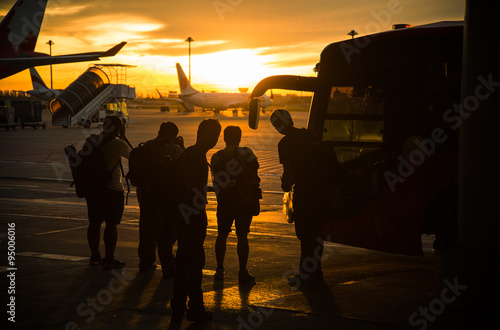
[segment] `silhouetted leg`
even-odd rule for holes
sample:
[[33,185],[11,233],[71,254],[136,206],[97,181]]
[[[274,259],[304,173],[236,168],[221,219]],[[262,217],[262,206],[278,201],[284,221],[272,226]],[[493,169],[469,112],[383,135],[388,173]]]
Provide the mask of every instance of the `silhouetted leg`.
[[114,259],[114,254],[117,242],[117,224],[111,223],[106,223],[106,226],[104,232],[103,238],[105,246],[105,259],[110,260]]
[[227,238],[229,234],[230,233],[218,233],[215,244],[215,250],[217,265],[218,268],[223,268],[226,251],[227,247],[226,248]]
[[248,237],[247,237],[252,219],[251,215],[244,214],[242,215],[238,215],[235,220],[236,234],[238,239],[237,246],[237,251],[239,262],[239,271],[246,270],[247,266],[248,259],[249,253],[249,248]]
[[154,204],[155,202],[147,188],[139,187],[137,189],[137,196],[140,208],[139,231],[139,243],[138,247],[139,265],[140,270],[149,270],[156,260],[156,241],[157,230],[155,229],[154,214]]
[[239,269],[241,270],[245,270],[247,266],[247,264],[249,253],[249,245],[247,235],[247,233],[239,233],[241,234],[237,234],[238,239],[237,246],[237,251],[239,262]]
[[89,224],[87,232],[87,237],[89,246],[92,256],[96,256],[100,255],[99,246],[100,240],[100,236],[101,222],[89,222]]
[[301,242],[301,257],[299,269],[302,273],[309,274],[318,275],[322,274],[322,270],[321,261],[323,253],[322,224],[321,219],[321,215],[316,212],[314,208],[310,208],[309,217],[309,221],[298,220],[296,224],[298,227],[298,235]]
[[186,309],[187,295],[186,272],[186,266],[185,243],[183,237],[179,236],[178,242],[178,246],[176,258],[176,266],[174,275],[173,296],[170,303],[173,313],[173,314],[182,315]]
[[158,255],[161,263],[163,275],[170,278],[173,274],[175,266],[173,258],[173,245],[175,244],[176,238],[175,228],[172,221],[170,214],[166,218],[162,219],[163,224],[160,227],[160,237],[158,240]]
[[206,236],[207,219],[206,215],[204,212],[190,223],[187,237],[188,245],[186,245],[186,275],[187,291],[189,298],[188,305],[193,314],[205,312],[203,299],[202,282],[202,271],[205,264],[205,255],[203,243]]

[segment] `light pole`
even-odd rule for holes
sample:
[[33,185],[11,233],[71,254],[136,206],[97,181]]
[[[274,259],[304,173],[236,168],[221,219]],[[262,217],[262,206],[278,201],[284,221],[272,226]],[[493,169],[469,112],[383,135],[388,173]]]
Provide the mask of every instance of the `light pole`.
[[[55,43],[51,40],[49,40],[46,44],[50,45],[49,46],[50,51],[49,53],[51,57],[52,55],[52,45]],[[51,89],[53,89],[53,85],[52,72],[52,63],[50,66],[50,77],[51,85]]]
[[185,41],[189,43],[189,82],[191,82],[191,42],[192,42],[195,40],[190,37],[188,37]]

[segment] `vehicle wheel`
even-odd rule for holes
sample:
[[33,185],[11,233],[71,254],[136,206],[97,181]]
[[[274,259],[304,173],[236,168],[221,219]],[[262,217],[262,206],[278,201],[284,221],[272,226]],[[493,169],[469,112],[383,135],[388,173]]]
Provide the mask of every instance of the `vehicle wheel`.
[[46,129],[46,124],[44,124],[46,123],[42,124],[42,128],[45,129]]
[[91,121],[89,120],[87,120],[85,121],[83,126],[85,127],[83,128],[89,128],[91,125]]

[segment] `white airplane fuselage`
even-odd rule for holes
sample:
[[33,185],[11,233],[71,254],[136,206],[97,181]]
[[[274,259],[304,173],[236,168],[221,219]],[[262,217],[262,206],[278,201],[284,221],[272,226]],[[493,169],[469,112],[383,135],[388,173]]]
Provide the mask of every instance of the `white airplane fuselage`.
[[[193,88],[187,78],[179,63],[176,64],[177,69],[179,84],[181,92],[178,96],[184,102],[193,106],[218,110],[242,108],[243,109],[248,109],[250,98],[250,93],[225,93],[205,92],[201,92]],[[273,101],[267,96],[263,94],[260,98],[260,106],[264,108],[270,105]]]
[[250,93],[207,93],[197,92],[195,93],[183,94],[179,94],[179,96],[183,101],[198,107],[207,108],[221,109],[234,108],[241,108],[248,107]]

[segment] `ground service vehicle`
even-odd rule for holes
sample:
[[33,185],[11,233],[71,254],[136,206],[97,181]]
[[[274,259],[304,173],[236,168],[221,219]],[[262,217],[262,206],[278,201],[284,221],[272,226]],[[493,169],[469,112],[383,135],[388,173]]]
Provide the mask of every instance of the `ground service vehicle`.
[[459,114],[463,33],[463,22],[441,22],[421,26],[406,27],[331,44],[325,48],[315,69],[318,77],[286,76],[274,76],[263,79],[253,90],[249,116],[249,127],[257,128],[259,115],[257,95],[261,95],[269,89],[287,89],[313,92],[307,128],[317,133],[323,140],[331,142],[340,165],[340,175],[331,201],[337,205],[338,217],[326,225],[325,237],[335,242],[389,252],[413,255],[422,255],[421,233],[436,233],[435,248],[440,249],[452,245],[457,218],[458,131],[461,121]]

